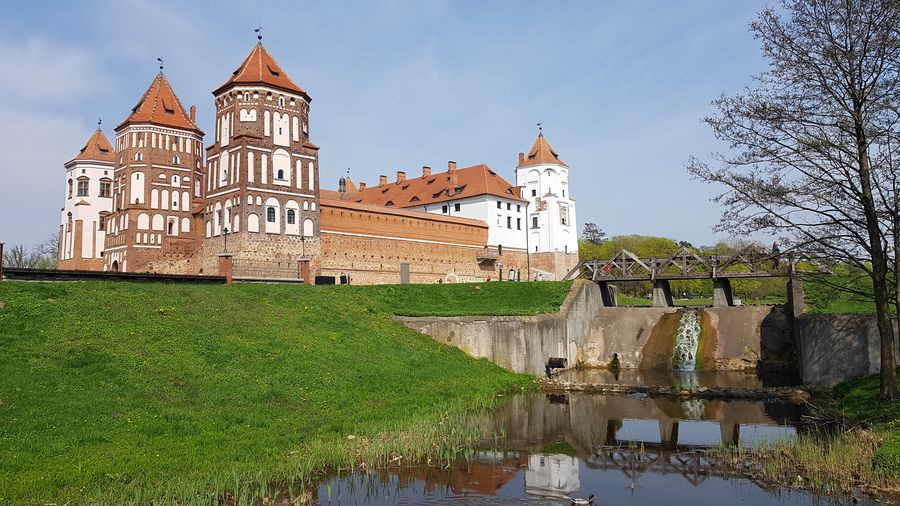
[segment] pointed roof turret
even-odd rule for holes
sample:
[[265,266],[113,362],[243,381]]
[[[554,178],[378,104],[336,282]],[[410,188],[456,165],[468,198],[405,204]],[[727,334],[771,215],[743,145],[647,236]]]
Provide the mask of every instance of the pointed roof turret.
[[559,165],[567,168],[568,166],[551,147],[541,132],[534,143],[527,155],[523,157],[520,153],[520,161],[517,167],[521,167],[551,164]]
[[74,158],[74,160],[87,160],[111,162],[115,162],[115,154],[109,141],[100,128],[97,128],[84,146]]
[[235,85],[260,85],[269,86],[289,92],[302,95],[309,101],[309,97],[306,92],[293,82],[268,52],[261,42],[259,42],[227,81],[212,93],[216,95],[228,88]]
[[133,108],[129,117],[120,124],[117,129],[131,123],[148,123],[182,129],[195,131],[203,135],[201,131],[182,106],[179,100],[162,71],[160,71],[139,101]]

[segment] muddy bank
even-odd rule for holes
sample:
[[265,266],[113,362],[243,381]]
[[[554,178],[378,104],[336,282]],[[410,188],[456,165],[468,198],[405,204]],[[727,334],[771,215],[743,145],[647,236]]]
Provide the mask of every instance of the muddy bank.
[[658,386],[611,384],[595,383],[550,379],[542,379],[539,383],[541,392],[550,393],[577,392],[615,395],[642,394],[654,397],[665,397],[683,399],[690,398],[728,400],[732,399],[753,400],[778,399],[796,403],[805,403],[811,398],[810,392],[803,388],[797,387],[765,387],[751,388],[729,387],[708,387],[704,386],[688,387],[676,385],[668,386]]

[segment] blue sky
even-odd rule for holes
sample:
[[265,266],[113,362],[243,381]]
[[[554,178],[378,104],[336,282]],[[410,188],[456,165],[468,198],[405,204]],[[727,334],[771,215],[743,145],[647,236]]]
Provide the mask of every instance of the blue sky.
[[423,164],[443,171],[449,159],[465,166],[485,162],[512,182],[518,152],[528,150],[542,121],[547,139],[571,167],[571,194],[576,198],[579,226],[592,221],[612,235],[630,233],[661,235],[706,245],[724,237],[712,232],[721,210],[709,200],[718,190],[690,179],[683,167],[691,154],[703,157],[720,147],[701,120],[718,94],[738,92],[765,68],[758,45],[746,28],[765,3],[754,1],[644,1],[640,2],[446,1],[157,2],[120,0],[115,2],[17,2],[6,5],[0,25],[0,94],[6,98],[0,112],[0,240],[31,245],[56,231],[64,195],[63,163],[75,156],[101,116],[108,137],[153,80],[158,55],[166,61],[166,74],[185,106],[197,105],[200,127],[212,133],[212,90],[226,80],[255,44],[254,26],[263,25],[265,45],[289,75],[311,95],[310,139],[320,146],[321,185],[332,188],[348,166],[355,181],[377,182],[378,174],[419,173]]

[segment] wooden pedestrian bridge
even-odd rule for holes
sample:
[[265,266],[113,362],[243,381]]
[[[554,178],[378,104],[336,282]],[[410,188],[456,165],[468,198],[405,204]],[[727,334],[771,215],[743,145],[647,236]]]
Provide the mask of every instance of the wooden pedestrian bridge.
[[669,281],[684,280],[711,280],[713,284],[713,303],[714,307],[734,306],[730,279],[784,277],[793,278],[799,274],[806,274],[830,272],[820,258],[794,253],[766,252],[761,248],[752,246],[733,254],[727,255],[699,255],[690,249],[682,248],[671,257],[651,258],[642,258],[623,248],[613,259],[582,260],[565,276],[564,280],[579,278],[589,279],[599,284],[602,290],[604,305],[617,306],[613,284],[627,282],[651,282],[653,286],[653,307],[670,307],[674,305]]

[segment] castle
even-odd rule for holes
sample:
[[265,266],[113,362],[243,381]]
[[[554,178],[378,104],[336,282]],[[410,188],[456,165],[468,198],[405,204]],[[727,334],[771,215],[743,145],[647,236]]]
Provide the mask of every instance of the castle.
[[161,69],[127,117],[116,127],[113,145],[98,127],[75,157],[66,164],[66,198],[60,219],[59,269],[216,275],[221,257],[229,257],[235,278],[309,281],[315,276],[341,277],[357,283],[452,282],[516,279],[560,279],[578,262],[575,205],[568,187],[568,167],[540,133],[528,153],[519,153],[515,186],[485,164],[460,168],[451,160],[445,172],[433,173],[426,165],[418,177],[398,170],[394,182],[381,175],[378,185],[355,184],[348,176],[338,180],[338,190],[320,189],[318,147],[310,141],[310,96],[288,76],[260,41],[229,78],[212,92],[216,111],[213,143],[204,148],[204,132],[197,127],[195,106],[186,111]]

